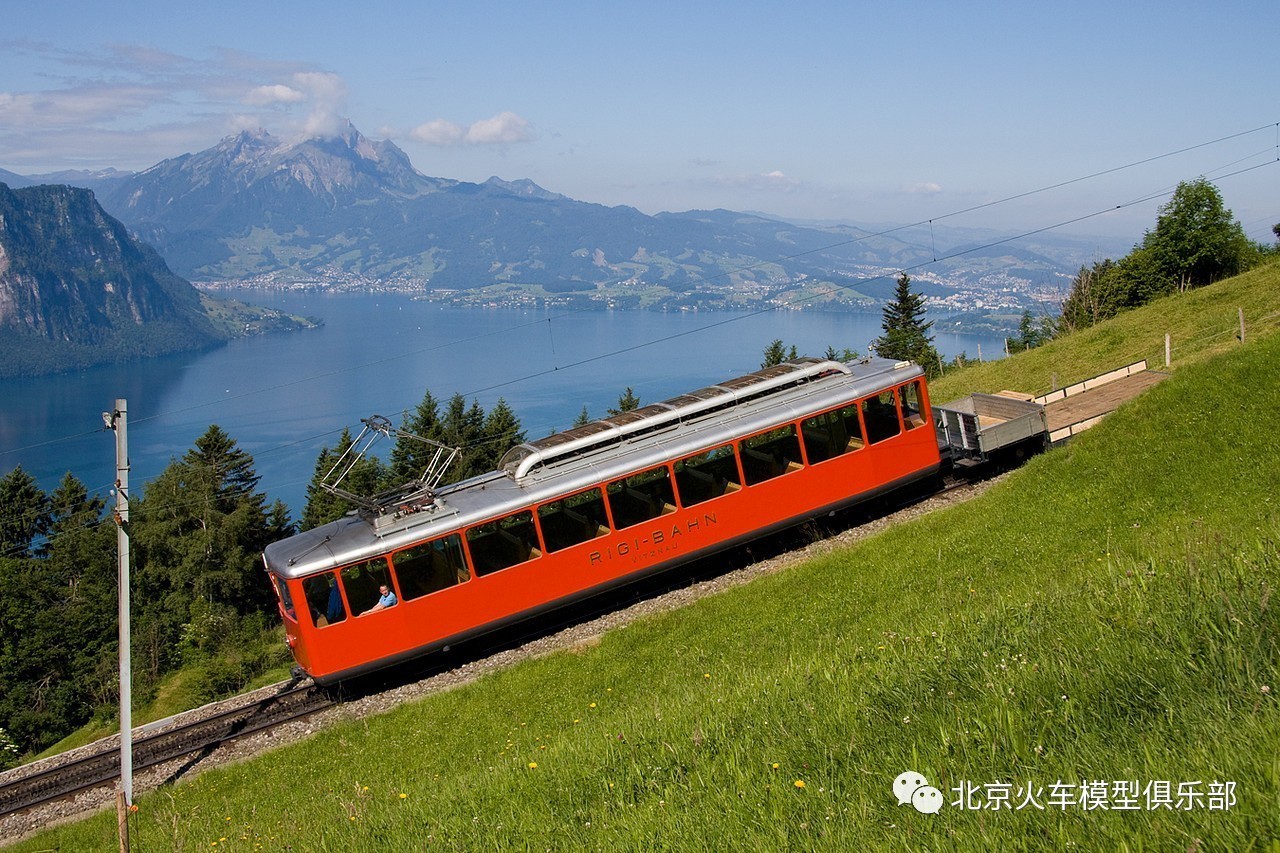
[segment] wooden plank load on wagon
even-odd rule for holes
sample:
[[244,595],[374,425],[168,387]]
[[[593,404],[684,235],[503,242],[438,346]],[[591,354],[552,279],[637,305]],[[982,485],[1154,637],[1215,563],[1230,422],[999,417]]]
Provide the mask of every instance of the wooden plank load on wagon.
[[1035,402],[1044,404],[1050,443],[1055,444],[1088,429],[1121,405],[1166,378],[1169,374],[1148,369],[1146,359],[1035,398]]

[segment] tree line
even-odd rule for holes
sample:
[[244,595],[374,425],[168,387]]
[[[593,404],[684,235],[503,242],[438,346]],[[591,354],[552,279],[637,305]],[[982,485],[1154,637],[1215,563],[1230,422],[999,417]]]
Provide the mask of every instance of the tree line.
[[[130,495],[130,523],[134,686],[141,703],[148,700],[164,675],[184,663],[196,667],[196,697],[206,698],[235,690],[283,654],[269,631],[276,621],[272,594],[263,577],[259,553],[269,542],[294,532],[285,506],[278,501],[268,507],[250,456],[215,424],[138,495]],[[117,583],[116,522],[102,497],[91,494],[70,472],[49,495],[19,466],[0,479],[0,727],[18,752],[39,752],[96,716],[112,718],[118,698]],[[0,746],[0,765],[14,756]]]
[[[186,671],[191,701],[198,703],[236,692],[270,667],[288,664],[288,652],[280,638],[277,605],[260,560],[264,547],[299,530],[282,501],[268,502],[250,455],[216,423],[196,440],[193,447],[130,497],[132,640],[135,701],[142,706],[154,697],[164,677],[181,668]],[[96,717],[105,722],[115,718],[118,704],[117,557],[116,522],[105,499],[93,494],[70,472],[50,494],[19,466],[0,479],[0,770],[53,744]],[[515,412],[502,400],[488,411],[456,394],[442,408],[429,391],[401,425],[407,431],[462,450],[443,481],[452,482],[494,469],[505,450],[526,440]],[[375,457],[360,461],[344,488],[364,495],[422,476],[430,448],[411,440],[399,440],[385,463]],[[353,440],[345,429],[335,447],[321,449],[300,526],[307,528],[342,516],[352,507],[317,484]]]
[[[1088,327],[1130,309],[1144,305],[1157,298],[1197,288],[1247,271],[1278,251],[1280,244],[1268,247],[1250,240],[1239,222],[1234,219],[1216,187],[1203,177],[1178,184],[1168,203],[1160,207],[1156,223],[1130,253],[1118,260],[1105,259],[1078,270],[1055,328],[1060,335]],[[1280,241],[1280,223],[1272,229]]]

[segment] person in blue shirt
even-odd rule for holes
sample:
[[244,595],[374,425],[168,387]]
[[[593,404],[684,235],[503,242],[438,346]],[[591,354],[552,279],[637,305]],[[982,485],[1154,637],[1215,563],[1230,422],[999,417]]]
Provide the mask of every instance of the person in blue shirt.
[[329,594],[325,616],[328,623],[331,624],[342,621],[345,616],[341,597],[337,583],[331,574],[328,579],[329,589]]
[[386,609],[397,604],[398,600],[396,596],[387,584],[382,584],[379,589],[380,597],[377,603],[371,608],[365,611],[362,615]]

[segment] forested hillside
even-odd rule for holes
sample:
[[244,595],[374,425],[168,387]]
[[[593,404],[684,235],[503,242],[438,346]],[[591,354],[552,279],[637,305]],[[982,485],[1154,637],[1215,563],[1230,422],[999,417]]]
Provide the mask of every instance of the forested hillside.
[[[285,654],[272,628],[278,621],[270,590],[262,576],[260,553],[267,543],[293,530],[283,505],[266,506],[251,459],[215,424],[131,502],[130,534],[133,551],[133,639],[135,698],[145,704],[164,676],[182,664],[192,668],[197,682],[192,698],[198,701],[239,689],[273,660]],[[0,479],[0,728],[12,749],[0,752],[0,768],[23,754],[38,752],[98,714],[111,718],[117,701],[116,530],[100,496],[91,496],[71,473],[52,494],[44,494],[20,467]]]

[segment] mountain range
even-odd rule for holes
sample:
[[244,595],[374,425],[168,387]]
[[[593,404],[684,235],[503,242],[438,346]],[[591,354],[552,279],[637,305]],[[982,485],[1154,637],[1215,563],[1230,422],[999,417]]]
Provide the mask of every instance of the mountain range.
[[[610,296],[610,303],[645,293],[653,304],[740,304],[742,300],[811,300],[826,290],[838,296],[821,298],[828,307],[875,306],[891,292],[893,273],[963,249],[936,233],[912,241],[905,233],[880,235],[850,226],[802,226],[761,215],[720,210],[647,215],[629,206],[610,207],[571,199],[525,180],[473,183],[425,175],[390,141],[371,141],[349,123],[337,136],[288,141],[261,130],[241,132],[202,152],[171,158],[141,172],[76,172],[24,177],[0,172],[12,184],[64,181],[94,189],[103,207],[162,255],[176,273],[199,282],[343,276],[438,292],[519,291],[543,298]],[[1079,264],[1070,251],[1001,244],[932,264],[919,281],[922,290],[939,296],[995,278],[1010,291],[1063,288]]]

